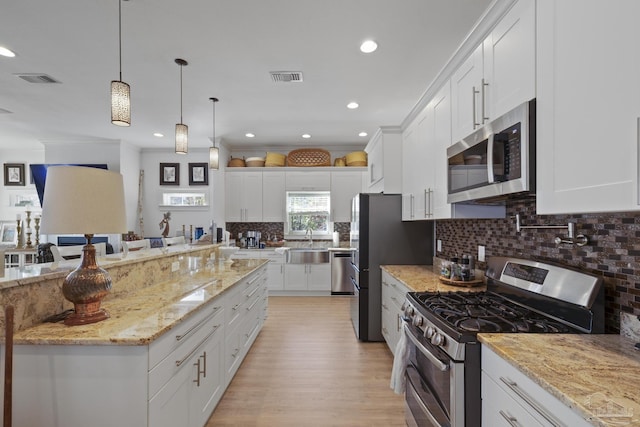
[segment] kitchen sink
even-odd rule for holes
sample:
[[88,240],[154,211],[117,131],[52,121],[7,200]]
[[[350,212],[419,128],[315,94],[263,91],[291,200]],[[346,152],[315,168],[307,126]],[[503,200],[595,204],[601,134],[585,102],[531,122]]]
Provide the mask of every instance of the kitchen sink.
[[329,251],[326,249],[300,248],[290,248],[287,252],[286,258],[286,262],[292,264],[312,264],[329,263]]

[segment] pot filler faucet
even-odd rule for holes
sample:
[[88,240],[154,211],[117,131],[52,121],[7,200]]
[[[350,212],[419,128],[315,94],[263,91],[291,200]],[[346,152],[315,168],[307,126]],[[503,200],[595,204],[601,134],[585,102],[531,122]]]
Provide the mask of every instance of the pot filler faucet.
[[312,235],[312,231],[313,231],[311,227],[307,227],[306,231],[305,236],[308,236],[309,242],[309,247],[312,247],[313,243]]

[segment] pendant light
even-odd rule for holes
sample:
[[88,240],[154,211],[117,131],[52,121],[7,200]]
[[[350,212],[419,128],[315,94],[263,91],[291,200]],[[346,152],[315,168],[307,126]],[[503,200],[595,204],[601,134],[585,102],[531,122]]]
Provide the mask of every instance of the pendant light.
[[212,139],[213,145],[209,150],[209,168],[213,170],[219,170],[219,149],[215,145],[215,103],[219,101],[217,98],[213,97],[209,99],[212,101],[213,111],[213,121],[212,119],[213,127],[213,135]]
[[182,68],[189,64],[183,59],[178,58],[174,60],[180,67],[180,123],[176,124],[175,131],[175,150],[176,154],[187,154],[188,150],[188,126],[182,123],[183,120],[182,115]]
[[130,100],[130,86],[126,83],[122,81],[122,58],[121,3],[122,0],[118,0],[119,6],[119,80],[115,81],[111,81],[111,123],[118,126],[130,126],[131,121]]

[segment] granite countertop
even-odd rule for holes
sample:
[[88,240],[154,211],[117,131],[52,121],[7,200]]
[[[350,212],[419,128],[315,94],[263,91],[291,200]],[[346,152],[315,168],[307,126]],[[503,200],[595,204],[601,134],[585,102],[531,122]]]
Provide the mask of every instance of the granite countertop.
[[619,335],[579,334],[489,334],[483,333],[478,335],[480,341],[547,391],[596,426],[640,425],[640,352],[634,348],[634,341]]
[[268,261],[256,259],[244,259],[228,264],[220,262],[212,262],[198,270],[190,271],[177,278],[143,288],[119,297],[105,299],[101,304],[110,314],[110,318],[101,322],[79,326],[65,326],[62,322],[54,323],[44,323],[16,332],[14,339],[14,344],[85,345],[146,345],[191,315]]
[[401,282],[414,292],[435,291],[441,292],[456,291],[465,291],[474,292],[487,290],[485,285],[470,287],[453,286],[442,283],[439,278],[439,270],[431,265],[384,265],[380,267],[388,273]]

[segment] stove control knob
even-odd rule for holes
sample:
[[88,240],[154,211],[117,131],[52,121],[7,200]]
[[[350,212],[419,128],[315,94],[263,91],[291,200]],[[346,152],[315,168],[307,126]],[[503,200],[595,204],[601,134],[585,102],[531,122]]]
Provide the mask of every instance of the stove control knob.
[[415,309],[411,306],[409,305],[405,310],[405,315],[406,313],[407,317],[413,317],[415,313]]
[[428,326],[424,334],[427,339],[431,339],[435,332],[435,328],[434,330],[433,326]]
[[413,325],[417,327],[419,327],[423,325],[424,321],[423,317],[419,315],[417,315],[413,320]]
[[445,343],[445,338],[442,334],[438,333],[435,333],[431,338],[431,343],[436,346],[443,346]]

